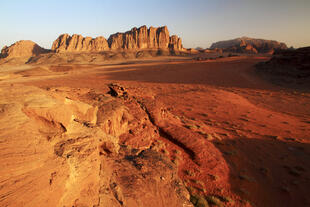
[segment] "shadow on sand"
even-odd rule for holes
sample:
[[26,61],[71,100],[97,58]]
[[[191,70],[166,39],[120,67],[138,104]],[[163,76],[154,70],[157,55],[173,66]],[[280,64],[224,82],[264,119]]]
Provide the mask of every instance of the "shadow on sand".
[[[261,79],[254,74],[254,65],[261,60],[253,59],[247,59],[243,60],[231,60],[229,63],[225,62],[207,62],[209,63],[201,62],[177,63],[164,63],[159,65],[139,66],[134,66],[130,67],[109,69],[109,73],[98,74],[99,78],[103,74],[108,80],[129,81],[133,81],[155,83],[166,83],[189,84],[201,84],[224,87],[252,88],[253,89],[266,89],[266,83],[262,84]],[[270,85],[268,85],[269,89]]]
[[216,141],[212,143],[219,149],[230,168],[230,178],[231,190],[243,198],[256,206],[273,207],[281,207],[310,206],[309,194],[310,178],[310,145],[308,144],[291,141],[283,141],[272,139],[238,138],[240,139]]

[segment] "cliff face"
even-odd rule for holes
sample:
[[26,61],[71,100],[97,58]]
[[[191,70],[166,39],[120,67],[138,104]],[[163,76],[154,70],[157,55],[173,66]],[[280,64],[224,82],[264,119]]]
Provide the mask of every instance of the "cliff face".
[[169,44],[169,48],[173,50],[181,50],[183,49],[181,37],[180,39],[178,36],[174,35],[170,37]]
[[26,57],[30,57],[35,56],[46,52],[49,51],[41,47],[32,41],[28,40],[22,40],[15,43],[8,47],[6,45],[1,51],[1,57],[3,58],[7,58]]
[[286,44],[271,40],[257,39],[245,37],[240,37],[242,38],[238,38],[231,40],[221,41],[214,43],[211,45],[211,49],[213,49],[217,48],[222,49],[227,52],[252,53],[256,54],[259,53],[272,53],[276,50],[281,49],[287,49],[287,48]]
[[148,30],[146,26],[143,26],[139,28],[134,28],[124,33],[117,33],[110,36],[108,40],[109,45],[112,50],[117,49],[168,49],[168,48],[170,41],[169,32],[166,26],[157,28],[151,27]]
[[107,41],[104,37],[101,36],[96,38],[86,37],[84,37],[80,35],[75,34],[71,36],[67,34],[62,34],[54,41],[52,46],[52,50],[58,52],[71,52],[92,51],[102,51],[107,50],[109,49]]
[[126,50],[147,49],[180,50],[183,48],[181,39],[175,35],[170,37],[168,29],[166,26],[157,28],[152,27],[148,28],[146,26],[142,26],[139,28],[134,28],[124,33],[117,33],[110,36],[107,41],[104,37],[98,37],[94,39],[89,37],[84,37],[80,35],[76,35],[71,36],[67,34],[63,34],[56,39],[53,44],[52,49],[57,52],[69,52],[92,51],[97,51],[118,50]]

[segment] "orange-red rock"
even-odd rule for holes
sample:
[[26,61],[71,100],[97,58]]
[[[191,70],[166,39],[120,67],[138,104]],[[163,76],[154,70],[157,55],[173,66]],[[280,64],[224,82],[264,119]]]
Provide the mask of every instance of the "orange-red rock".
[[109,46],[112,50],[127,49],[166,49],[180,50],[183,49],[181,39],[175,35],[169,37],[169,32],[167,26],[157,28],[151,27],[149,29],[145,26],[141,26],[140,28],[134,28],[124,33],[117,33],[110,36],[108,40]]
[[156,28],[152,27],[148,28],[146,26],[142,26],[138,28],[135,27],[128,31],[124,33],[116,33],[111,35],[108,39],[108,41],[103,37],[98,37],[94,39],[90,37],[82,37],[84,36],[74,34],[73,37],[67,34],[63,34],[56,39],[53,44],[52,50],[58,52],[70,52],[93,51],[105,51],[110,49],[113,50],[128,50],[147,49],[180,50],[183,48],[181,38],[175,35],[169,37],[169,32],[167,26]]
[[177,37],[179,36],[173,35],[170,37],[169,46],[169,48],[173,50],[182,50],[183,46],[182,47],[182,42],[181,38]]
[[101,36],[96,38],[86,37],[81,36],[83,35],[79,35],[75,34],[71,36],[67,34],[62,34],[54,41],[52,46],[52,50],[58,52],[73,52],[94,51],[100,51],[109,50],[108,44],[106,39],[105,38]]
[[32,41],[28,40],[21,40],[17,42],[8,47],[6,45],[1,51],[1,57],[3,58],[7,58],[26,57],[30,57],[34,56],[47,52],[47,50],[41,47]]

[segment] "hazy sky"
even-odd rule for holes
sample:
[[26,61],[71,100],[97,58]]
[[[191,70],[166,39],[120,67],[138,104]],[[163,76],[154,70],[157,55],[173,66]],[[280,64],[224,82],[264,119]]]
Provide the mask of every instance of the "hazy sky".
[[284,42],[289,46],[299,47],[304,46],[310,46],[310,0],[86,0],[0,0],[0,17],[1,21],[0,38],[0,49],[5,45],[9,45],[19,40],[31,40],[46,48],[50,48],[54,40],[62,33],[79,34],[92,37],[101,36],[108,38],[110,34],[129,30],[134,26],[138,27],[142,25],[153,26],[167,25],[170,33],[179,35],[182,39],[184,47],[209,47],[212,42],[244,36],[276,40]]

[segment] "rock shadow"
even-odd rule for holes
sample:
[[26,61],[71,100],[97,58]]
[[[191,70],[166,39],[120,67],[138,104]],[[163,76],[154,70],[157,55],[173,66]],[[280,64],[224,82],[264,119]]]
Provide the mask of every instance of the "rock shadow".
[[240,138],[231,140],[213,141],[214,145],[220,150],[230,169],[230,178],[231,190],[242,198],[244,202],[248,202],[254,206],[276,207],[291,206],[310,206],[310,200],[308,195],[310,183],[310,144],[291,141],[283,141],[274,139]]

